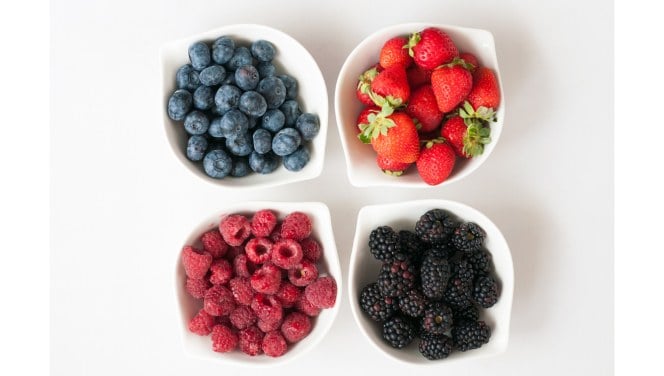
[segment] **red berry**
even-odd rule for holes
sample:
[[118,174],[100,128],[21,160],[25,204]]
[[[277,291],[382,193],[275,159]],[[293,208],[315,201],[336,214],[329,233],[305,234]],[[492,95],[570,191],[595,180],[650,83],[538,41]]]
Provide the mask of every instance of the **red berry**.
[[475,55],[465,52],[464,53],[460,53],[459,57],[465,61],[465,62],[473,65],[473,69],[471,69],[471,71],[475,71],[479,66],[479,62]]
[[203,279],[205,276],[212,262],[213,258],[211,254],[188,245],[183,248],[181,258],[184,269],[187,276],[193,279]]
[[267,261],[271,259],[273,245],[272,241],[268,238],[263,237],[259,238],[258,237],[252,239],[248,241],[245,247],[245,252],[249,260],[255,264],[262,264]]
[[211,274],[209,279],[212,284],[217,285],[222,285],[227,284],[229,280],[233,277],[233,269],[230,264],[226,259],[216,259],[210,267]]
[[238,255],[245,254],[244,247],[242,246],[229,246],[229,248],[225,257],[226,259],[232,263]]
[[406,108],[406,112],[412,117],[418,120],[421,127],[417,130],[421,133],[426,133],[435,130],[440,124],[444,115],[439,111],[435,95],[431,85],[422,85],[412,93],[411,98]]
[[276,215],[273,211],[265,209],[257,211],[253,216],[251,220],[251,230],[254,236],[259,237],[268,237],[273,230],[276,225],[277,221]]
[[277,223],[271,234],[269,235],[270,241],[271,239],[273,243],[275,243],[282,239],[281,230],[282,226],[282,222],[277,222]]
[[289,239],[293,239],[299,241],[309,236],[312,230],[312,224],[310,218],[305,214],[301,212],[294,212],[287,215],[282,222],[281,233],[282,238]]
[[201,236],[201,241],[203,245],[204,250],[210,253],[213,257],[215,259],[223,257],[227,253],[229,246],[223,239],[221,234],[217,228],[216,228],[205,233]]
[[260,329],[255,326],[253,326],[244,329],[239,332],[239,342],[240,350],[248,355],[253,356],[257,355],[261,352],[263,333]]
[[468,100],[476,111],[481,107],[497,109],[501,100],[500,90],[497,78],[491,68],[481,67],[475,71],[473,80],[472,89],[468,95]]
[[250,280],[251,286],[256,292],[268,294],[273,294],[277,292],[280,286],[281,280],[281,270],[276,266],[272,264],[264,264],[261,268],[255,271]]
[[240,277],[235,277],[229,281],[229,286],[233,296],[236,303],[240,305],[250,305],[253,298],[254,292],[251,286],[249,279]]
[[309,237],[302,240],[300,243],[303,253],[303,257],[314,263],[318,261],[322,254],[322,247],[320,243],[313,238]]
[[309,301],[315,306],[321,308],[330,308],[335,305],[337,293],[337,288],[336,281],[330,276],[324,276],[308,285],[305,289],[305,295]]
[[224,325],[216,325],[212,330],[212,337],[211,335],[213,346],[212,344],[213,351],[222,353],[226,353],[232,351],[237,347],[239,340],[237,335],[228,327]]
[[442,64],[449,62],[455,57],[459,55],[458,50],[451,38],[444,32],[436,28],[431,27],[425,29],[419,33],[412,34],[409,41],[409,45],[411,49],[411,54],[416,64],[425,69],[432,70]]
[[257,320],[257,316],[249,306],[238,306],[230,313],[229,317],[231,324],[237,329],[244,329],[255,324]]
[[[386,68],[376,76],[371,85],[372,92],[386,99],[392,97],[389,102],[395,106],[405,104],[409,100],[410,94],[410,87],[408,82],[405,68],[400,66],[395,66],[388,68]],[[383,103],[373,100],[377,105],[382,107]]]
[[403,47],[408,44],[408,38],[398,36],[390,39],[384,44],[380,51],[379,62],[383,68],[388,68],[394,66],[400,66],[406,68],[410,66],[412,62],[412,58],[409,56],[408,49]]
[[319,315],[322,309],[315,306],[306,298],[305,294],[301,294],[295,305],[295,307],[298,311],[307,315],[307,316],[314,317]]
[[279,300],[275,296],[258,293],[254,297],[251,304],[251,308],[259,319],[265,322],[272,322],[281,321],[283,317],[283,308]]
[[240,246],[251,234],[251,226],[249,221],[245,216],[237,214],[233,214],[222,219],[219,228],[223,238],[230,246]]
[[371,84],[381,69],[378,63],[372,67],[367,70],[360,75],[356,89],[356,96],[360,101],[366,105],[374,105],[373,101],[369,95],[371,88]]
[[215,317],[209,314],[204,310],[202,308],[191,320],[188,325],[189,331],[198,335],[203,336],[209,335],[212,331],[213,327],[215,324]]
[[256,325],[263,333],[268,333],[272,331],[277,330],[280,328],[283,321],[282,320],[274,321],[264,321],[260,319],[259,318]]
[[412,90],[414,90],[420,86],[424,84],[428,84],[430,82],[431,70],[426,70],[416,65],[412,65],[406,72],[408,82]]
[[287,350],[287,345],[286,341],[280,332],[275,330],[267,333],[263,338],[262,350],[267,356],[274,357],[278,357],[284,354]]
[[305,337],[310,333],[311,329],[311,322],[309,317],[299,312],[293,312],[286,316],[281,326],[281,331],[285,339],[290,343],[294,343],[299,341]]
[[447,179],[451,173],[456,162],[456,155],[449,143],[440,143],[430,142],[423,148],[419,159],[417,160],[416,165],[418,172],[423,181],[429,185],[436,185],[441,183]]
[[308,260],[304,259],[298,264],[292,268],[288,270],[288,278],[291,283],[296,286],[303,287],[308,285],[315,280],[318,276],[318,269],[316,265]]
[[235,275],[241,277],[248,278],[252,276],[257,268],[257,265],[248,260],[247,254],[241,254],[236,256],[233,262],[233,270]]
[[230,314],[235,308],[235,302],[232,293],[227,287],[216,285],[206,291],[204,298],[204,308],[207,313],[214,316],[224,316]]
[[469,95],[473,86],[473,79],[472,75],[467,69],[460,65],[454,65],[450,66],[443,66],[433,71],[431,78],[431,84],[436,100],[438,108],[441,112],[446,113],[451,111]]
[[391,176],[401,176],[404,172],[412,163],[408,163],[398,162],[392,160],[381,155],[377,155],[376,162],[378,166],[386,175]]
[[284,308],[289,308],[294,306],[296,302],[299,298],[302,293],[300,289],[289,282],[283,281],[281,284],[281,286],[275,295],[279,300]]
[[357,132],[359,133],[363,131],[363,128],[368,126],[371,122],[369,119],[369,115],[374,114],[378,115],[381,111],[381,108],[373,104],[372,105],[364,107],[358,116],[356,122]]
[[297,241],[290,239],[284,239],[274,244],[272,251],[272,262],[279,267],[286,269],[294,268],[302,259],[303,255],[303,249]]
[[198,299],[202,299],[205,293],[211,286],[210,282],[206,279],[197,279],[187,278],[185,286],[185,290],[193,297]]

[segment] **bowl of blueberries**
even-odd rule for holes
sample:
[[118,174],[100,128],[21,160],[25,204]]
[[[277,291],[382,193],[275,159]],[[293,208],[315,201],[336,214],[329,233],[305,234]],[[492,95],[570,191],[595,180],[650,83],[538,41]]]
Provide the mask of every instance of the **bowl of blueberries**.
[[161,110],[166,137],[177,159],[196,176],[219,186],[233,188],[268,187],[312,179],[320,175],[323,167],[328,123],[328,101],[326,84],[320,69],[311,54],[295,39],[283,32],[263,25],[240,24],[226,26],[167,43],[161,48],[162,100]]

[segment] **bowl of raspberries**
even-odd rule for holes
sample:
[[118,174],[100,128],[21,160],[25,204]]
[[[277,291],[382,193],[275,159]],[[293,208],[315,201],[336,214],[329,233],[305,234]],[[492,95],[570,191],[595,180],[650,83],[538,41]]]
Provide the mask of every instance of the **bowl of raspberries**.
[[316,346],[330,329],[338,313],[341,293],[341,271],[333,235],[328,207],[321,203],[246,202],[227,206],[202,222],[190,233],[180,247],[176,264],[175,283],[184,349],[189,355],[234,364],[271,366],[291,361]]
[[179,161],[189,170],[204,180],[225,187],[267,187],[311,179],[319,176],[322,170],[325,151],[328,119],[327,89],[321,72],[314,58],[298,41],[281,31],[262,25],[241,24],[222,27],[165,44],[161,50],[162,86],[162,115],[165,132],[171,148]]
[[367,206],[359,211],[350,262],[348,290],[353,317],[371,344],[389,357],[408,364],[433,365],[497,354],[505,351],[508,341],[514,279],[512,260],[507,242],[495,224],[479,211],[458,202],[439,200],[421,200],[390,204]]
[[448,184],[462,179],[477,169],[489,157],[502,132],[505,107],[493,36],[489,31],[446,25],[419,23],[393,25],[367,36],[350,54],[339,72],[335,92],[335,113],[347,164],[347,174],[352,185],[360,187],[375,186],[426,187]]

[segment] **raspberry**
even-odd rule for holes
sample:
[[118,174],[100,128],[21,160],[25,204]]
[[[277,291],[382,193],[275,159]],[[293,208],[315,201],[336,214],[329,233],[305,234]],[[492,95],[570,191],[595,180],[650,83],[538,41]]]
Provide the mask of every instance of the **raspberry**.
[[232,326],[232,325],[230,321],[229,316],[216,316],[215,319],[215,325],[217,325]]
[[310,333],[311,329],[311,325],[310,318],[302,313],[296,312],[292,312],[285,318],[281,326],[281,331],[284,337],[289,343],[293,343],[297,342],[305,337]]
[[214,229],[204,233],[201,237],[201,241],[203,245],[204,250],[210,253],[213,257],[215,259],[223,257],[227,252],[229,248],[228,244],[224,241],[222,236],[218,229]]
[[237,329],[244,329],[251,326],[255,324],[257,320],[257,318],[255,314],[251,308],[247,306],[238,306],[230,313],[229,318],[232,325]]
[[257,323],[257,327],[262,331],[265,333],[271,332],[272,331],[277,330],[281,327],[282,321],[283,320],[275,321],[265,321],[258,319]]
[[235,308],[235,304],[232,293],[227,287],[216,285],[207,290],[204,297],[204,308],[207,313],[214,316],[222,316],[230,314]]
[[253,216],[251,220],[251,230],[254,236],[259,237],[268,237],[275,227],[277,222],[277,218],[274,212],[266,209],[257,211]]
[[262,351],[268,356],[273,357],[278,357],[284,354],[287,350],[287,345],[286,341],[280,332],[275,330],[268,333],[263,337],[262,347]]
[[281,280],[281,272],[279,268],[272,264],[265,264],[253,274],[250,280],[251,285],[254,290],[260,293],[273,294],[277,292],[280,286]]
[[227,260],[223,259],[216,259],[210,267],[211,274],[209,280],[212,284],[217,285],[226,285],[233,276],[233,272],[232,268],[230,264]]
[[253,299],[251,304],[251,308],[259,319],[265,322],[274,322],[281,321],[283,315],[283,311],[282,306],[278,299],[271,295],[265,295],[260,293],[255,295]]
[[199,299],[203,298],[207,289],[211,286],[210,282],[206,279],[197,279],[187,278],[186,282],[185,289],[192,297]]
[[322,248],[319,242],[314,239],[310,237],[302,240],[300,243],[303,253],[303,257],[314,263],[318,261],[322,254]]
[[226,217],[220,222],[219,228],[222,236],[228,245],[235,246],[241,245],[251,234],[251,228],[249,220],[244,215],[234,214]]
[[191,320],[188,325],[188,329],[193,333],[203,336],[209,335],[212,331],[215,324],[215,317],[209,314],[204,310],[202,308]]
[[303,313],[308,316],[313,317],[317,316],[321,313],[321,309],[315,306],[306,298],[305,294],[301,294],[295,305],[295,307],[299,312]]
[[257,355],[261,352],[263,333],[260,329],[255,326],[253,326],[244,329],[239,332],[239,344],[241,351],[251,356]]
[[303,254],[302,248],[297,241],[290,239],[284,239],[274,244],[272,251],[272,262],[276,265],[284,269],[289,269],[294,267],[302,260]]
[[245,254],[245,251],[243,246],[229,246],[228,250],[225,257],[228,261],[233,262],[233,261],[238,255]]
[[248,259],[252,262],[256,264],[262,264],[267,261],[271,259],[272,253],[273,245],[272,241],[268,238],[254,238],[248,241],[245,247],[245,252]]
[[298,240],[299,241],[304,239],[310,235],[312,230],[312,224],[310,218],[305,214],[301,212],[294,212],[287,215],[282,222],[281,233],[282,238]]
[[277,222],[272,232],[269,236],[270,239],[275,243],[281,240],[282,240],[281,230],[282,228],[282,222]]
[[236,303],[240,305],[250,305],[253,298],[254,292],[251,286],[249,279],[240,277],[235,277],[229,281],[229,286],[233,296]]
[[255,272],[257,268],[255,264],[248,260],[247,255],[243,254],[239,254],[233,261],[233,271],[236,276],[248,278],[252,276]]
[[299,298],[302,292],[299,288],[288,282],[283,281],[279,289],[275,295],[279,300],[284,308],[288,308],[293,307]]
[[181,260],[187,276],[193,279],[203,279],[205,276],[212,262],[213,258],[210,253],[197,249],[191,246],[185,246],[182,251]]
[[213,346],[212,344],[213,351],[223,353],[229,352],[233,350],[237,347],[238,343],[238,337],[228,326],[222,325],[216,325],[212,330],[212,337],[211,335]]
[[336,300],[337,290],[336,280],[329,276],[319,278],[305,288],[305,295],[309,301],[315,306],[319,308],[330,308],[334,306]]
[[318,271],[317,266],[313,263],[306,260],[302,260],[302,262],[292,268],[288,270],[288,278],[291,283],[296,286],[303,287],[308,285],[315,280],[318,276]]

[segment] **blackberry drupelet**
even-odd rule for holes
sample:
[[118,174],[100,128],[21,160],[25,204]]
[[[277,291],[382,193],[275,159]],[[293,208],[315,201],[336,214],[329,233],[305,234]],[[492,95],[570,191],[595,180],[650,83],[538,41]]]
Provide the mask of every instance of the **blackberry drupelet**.
[[426,250],[425,254],[433,254],[441,258],[449,259],[455,256],[456,253],[458,252],[454,246],[449,243],[441,243],[439,244],[430,244],[428,249]]
[[370,235],[368,244],[372,255],[378,260],[386,262],[391,262],[397,259],[403,259],[399,237],[399,235],[389,226],[380,226],[372,231]]
[[447,260],[430,253],[426,255],[422,262],[420,272],[422,291],[425,296],[431,299],[439,299],[443,297],[451,274],[450,266]]
[[395,300],[391,297],[386,297],[381,294],[376,283],[374,282],[364,287],[360,295],[360,309],[373,320],[378,322],[382,322],[392,317],[396,310]]
[[472,297],[474,301],[480,306],[484,308],[489,308],[495,304],[498,300],[499,294],[497,281],[489,275],[482,275],[477,278],[475,282]]
[[474,271],[476,275],[482,274],[486,274],[490,272],[492,268],[491,254],[485,249],[481,249],[477,251],[467,254],[467,259],[471,264]]
[[402,348],[408,346],[414,338],[416,334],[415,326],[412,321],[407,318],[400,316],[396,316],[383,323],[383,337],[393,348]]
[[399,298],[398,297],[398,302],[399,310],[404,314],[411,317],[415,318],[423,316],[425,311],[426,299],[418,290],[412,289]]
[[491,328],[483,321],[467,321],[461,323],[453,328],[451,332],[455,348],[461,351],[465,351],[475,349],[480,347],[484,344],[488,343],[491,335]]
[[402,261],[399,260],[383,263],[378,278],[378,286],[381,293],[385,296],[395,297],[402,296],[408,291],[415,288],[418,274],[417,269],[411,260],[406,259]]
[[425,308],[424,316],[422,320],[422,328],[425,333],[439,335],[443,334],[452,328],[454,320],[453,319],[453,312],[451,308],[443,303],[438,301],[431,302],[428,302]]
[[413,231],[402,230],[398,232],[400,243],[401,250],[406,257],[409,257],[418,264],[421,263],[426,248],[419,238]]
[[422,241],[435,244],[445,243],[452,235],[458,223],[453,214],[445,210],[439,209],[433,209],[426,212],[416,223],[415,231]]
[[486,232],[478,225],[472,222],[461,223],[455,230],[451,238],[453,244],[458,250],[466,252],[473,252],[480,249],[486,236]]
[[421,354],[429,360],[437,360],[446,358],[453,350],[453,339],[445,335],[439,335],[425,334],[421,340],[418,347]]
[[459,308],[465,307],[472,304],[472,298],[474,275],[471,264],[464,258],[451,260],[452,270],[452,275],[447,286],[444,293],[443,298],[448,304],[454,307]]
[[479,320],[479,312],[478,308],[473,305],[469,305],[469,306],[461,308],[453,308],[454,327],[465,321],[469,321],[473,322]]

